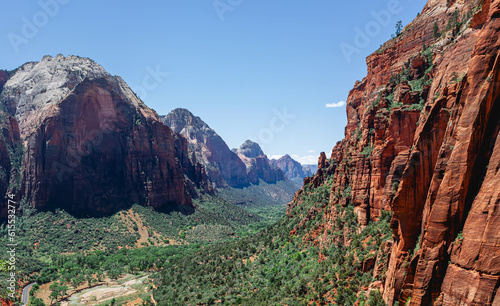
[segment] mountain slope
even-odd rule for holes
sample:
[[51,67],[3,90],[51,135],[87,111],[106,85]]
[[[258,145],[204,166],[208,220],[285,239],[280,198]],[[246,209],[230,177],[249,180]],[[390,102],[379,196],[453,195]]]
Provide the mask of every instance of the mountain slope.
[[215,187],[243,187],[252,184],[258,184],[260,179],[268,183],[274,183],[285,179],[283,172],[279,169],[271,164],[258,144],[248,140],[237,149],[230,150],[224,140],[200,118],[195,116],[186,109],[175,109],[167,115],[162,117],[162,121],[174,131],[188,139],[189,147],[195,154],[198,160],[204,164],[207,170],[208,175]]
[[174,131],[180,134],[187,139],[189,151],[193,152],[198,160],[205,166],[209,179],[217,190],[219,196],[231,203],[239,206],[243,206],[247,209],[266,218],[271,217],[282,216],[285,210],[285,206],[293,197],[294,192],[301,187],[286,178],[283,172],[269,161],[258,144],[247,141],[238,149],[230,150],[222,138],[201,119],[185,109],[175,109],[166,116],[161,117],[162,121]]
[[195,117],[192,113],[185,109],[175,109],[167,115],[162,117],[162,121],[175,132],[179,133],[188,139],[189,147],[196,154],[197,160],[203,163],[207,171],[208,176],[216,187],[235,186],[240,186],[248,184],[245,166],[238,156],[232,152],[222,138],[204,122],[199,117]]
[[[303,221],[293,231],[301,231],[308,220],[321,216],[321,223],[307,231],[303,239],[310,239],[324,248],[333,237],[327,233],[338,230],[334,221],[340,214],[335,205],[353,208],[361,228],[374,223],[385,210],[394,211],[390,224],[394,234],[384,284],[380,289],[389,305],[395,302],[417,305],[495,304],[500,302],[498,292],[500,262],[499,225],[497,207],[500,202],[500,196],[493,186],[498,184],[498,138],[500,112],[499,61],[500,1],[448,1],[430,0],[417,18],[405,28],[402,34],[386,43],[378,50],[367,58],[368,70],[367,77],[356,83],[347,100],[348,121],[345,138],[335,146],[329,159],[324,154],[320,158],[320,169],[315,176],[305,181],[305,185],[288,208],[290,218],[302,217]],[[329,204],[309,211],[307,215],[301,216],[294,213],[301,205],[311,186],[314,190],[329,188]]]
[[297,183],[301,184],[303,183],[303,179],[307,177],[312,175],[312,174],[309,168],[303,167],[300,163],[296,161],[287,154],[276,160],[271,160],[271,164],[276,167],[282,170],[286,174],[287,178]]
[[250,183],[257,184],[260,179],[268,183],[274,183],[278,181],[286,179],[285,174],[278,168],[273,166],[258,144],[247,139],[239,148],[232,150],[236,153],[246,166],[247,175]]
[[196,188],[209,191],[203,167],[187,155],[181,156],[183,149],[179,148],[185,140],[176,138],[170,129],[161,123],[156,113],[141,102],[121,78],[111,76],[100,66],[89,59],[72,56],[64,57],[60,55],[53,58],[47,55],[39,62],[28,63],[17,69],[4,85],[0,101],[19,124],[20,135],[25,147],[23,162],[23,182],[21,195],[36,209],[61,208],[80,214],[108,213],[137,203],[163,209],[179,208],[192,210],[191,199],[197,196]]

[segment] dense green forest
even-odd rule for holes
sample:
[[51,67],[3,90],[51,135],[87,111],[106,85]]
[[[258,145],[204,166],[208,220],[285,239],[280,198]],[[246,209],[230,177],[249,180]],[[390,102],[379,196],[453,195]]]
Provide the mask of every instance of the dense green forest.
[[[246,209],[231,203],[217,196],[204,195],[193,203],[197,210],[188,216],[174,210],[168,213],[159,212],[147,207],[135,205],[128,210],[118,212],[112,215],[98,218],[78,218],[63,210],[47,211],[39,211],[28,208],[24,202],[19,203],[23,214],[17,218],[16,227],[16,267],[18,275],[23,283],[36,282],[40,284],[56,281],[60,288],[52,288],[60,291],[64,286],[71,288],[78,284],[86,282],[97,284],[105,278],[116,279],[127,273],[158,271],[164,268],[170,257],[184,258],[202,246],[223,241],[232,241],[252,235],[272,224],[283,215],[286,207],[284,203],[278,206],[274,203]],[[8,230],[4,222],[0,227],[0,252],[6,252]],[[5,261],[0,261],[0,274],[6,280]],[[1,286],[0,295],[6,298],[7,291],[6,286]],[[60,300],[64,295],[58,295]]]
[[[44,212],[27,211],[18,224],[20,229],[18,263],[26,282],[35,281],[41,284],[57,281],[51,288],[53,302],[65,298],[68,288],[77,288],[81,283],[98,284],[105,279],[117,279],[125,274],[152,273],[151,288],[154,298],[161,305],[208,305],[216,303],[228,305],[284,304],[292,305],[337,303],[343,305],[355,304],[384,305],[379,291],[367,289],[369,284],[382,278],[385,271],[378,271],[376,267],[386,267],[381,255],[385,243],[392,235],[389,227],[390,213],[384,211],[380,220],[363,227],[359,225],[352,205],[330,207],[329,197],[331,186],[326,179],[325,184],[317,188],[306,186],[301,196],[302,204],[295,206],[288,216],[283,216],[286,205],[234,205],[218,197],[206,196],[196,201],[196,212],[188,216],[178,212],[162,213],[136,204],[128,210],[104,218],[76,218],[61,210]],[[312,236],[325,217],[322,212],[334,211],[334,218],[330,220],[333,231],[319,244]],[[6,237],[6,227],[1,225],[0,236]],[[32,299],[38,306],[42,300]],[[304,222],[305,215],[312,216]],[[321,212],[310,215],[311,211]]]
[[[157,273],[155,277],[157,289],[154,296],[160,305],[176,305],[183,303],[190,305],[209,305],[215,303],[230,305],[293,305],[338,303],[340,305],[351,305],[358,301],[363,305],[385,305],[379,291],[373,289],[367,297],[356,292],[366,290],[371,282],[382,279],[384,271],[374,273],[373,269],[364,267],[369,261],[377,266],[386,267],[381,263],[384,243],[391,237],[392,232],[389,227],[390,213],[384,212],[379,221],[371,223],[360,232],[357,218],[351,205],[344,206],[336,205],[335,209],[337,218],[333,220],[336,231],[330,234],[321,248],[304,237],[315,228],[323,217],[319,214],[301,226],[299,217],[291,218],[286,216],[268,228],[255,235],[238,240],[203,246],[192,253],[182,257],[170,257],[163,270]],[[330,187],[328,184],[317,189],[306,188],[303,197],[304,203],[294,208],[292,215],[303,216],[312,209],[327,206]],[[296,227],[301,229],[291,234]]]

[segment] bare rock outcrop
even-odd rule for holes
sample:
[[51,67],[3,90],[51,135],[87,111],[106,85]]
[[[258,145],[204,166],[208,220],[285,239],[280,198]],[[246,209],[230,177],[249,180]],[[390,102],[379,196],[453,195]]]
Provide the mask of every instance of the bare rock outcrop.
[[180,108],[172,111],[167,115],[162,117],[162,121],[175,132],[179,133],[187,139],[188,143],[189,149],[195,153],[197,160],[204,164],[211,182],[217,187],[224,187],[228,186],[233,187],[242,186],[248,184],[245,165],[235,153],[231,151],[223,139],[200,118],[194,116],[189,110]]
[[[209,190],[204,168],[196,162],[195,158],[184,153],[185,147],[176,147],[175,134],[161,122],[157,114],[141,101],[121,78],[109,75],[103,68],[91,60],[74,56],[65,57],[59,55],[53,58],[47,55],[39,62],[28,63],[20,67],[6,82],[0,96],[0,101],[19,124],[20,136],[24,145],[22,195],[30,205],[37,209],[62,208],[76,213],[93,215],[107,213],[138,203],[160,209],[177,208],[188,211],[192,210],[192,198],[197,196],[199,190]],[[182,146],[182,140],[176,142]]]
[[[420,15],[405,27],[401,35],[392,39],[367,58],[368,72],[364,80],[356,82],[347,99],[347,123],[344,139],[335,146],[329,159],[321,155],[319,160],[320,168],[315,176],[304,181],[306,188],[297,192],[287,211],[289,215],[295,207],[302,204],[301,195],[311,188],[331,186],[329,207],[352,205],[362,228],[378,218],[385,209],[393,212],[390,224],[393,231],[393,240],[387,254],[387,270],[382,290],[385,302],[414,305],[495,305],[500,303],[500,243],[499,194],[500,144],[500,0],[468,1],[429,0]],[[320,239],[334,230],[331,224],[336,212],[334,208],[324,214],[324,222],[306,234],[305,239]]]
[[247,139],[238,149],[233,149],[233,150],[243,162],[246,166],[247,176],[249,183],[258,183],[260,179],[268,183],[275,183],[278,181],[287,179],[284,172],[280,169],[272,165],[271,163],[258,144]]
[[287,178],[297,183],[302,184],[304,178],[312,175],[311,171],[305,167],[301,165],[298,161],[294,160],[290,155],[287,154],[276,160],[273,159],[270,161],[272,165],[282,170],[286,174]]

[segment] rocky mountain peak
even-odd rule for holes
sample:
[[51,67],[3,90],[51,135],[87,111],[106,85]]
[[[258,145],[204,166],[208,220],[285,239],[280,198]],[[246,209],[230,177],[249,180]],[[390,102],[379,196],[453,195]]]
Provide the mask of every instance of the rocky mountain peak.
[[194,152],[198,161],[199,161],[206,167],[208,176],[210,180],[216,187],[235,186],[244,185],[248,183],[245,166],[238,156],[233,152],[229,148],[222,138],[200,118],[192,114],[188,109],[178,108],[172,111],[167,115],[161,117],[161,120],[175,132],[180,134],[187,139],[190,150]]
[[25,137],[45,116],[49,116],[57,111],[56,104],[66,97],[80,84],[86,80],[94,80],[101,79],[105,80],[114,87],[113,91],[122,92],[133,107],[142,109],[148,116],[156,116],[155,112],[147,108],[120,77],[112,76],[99,64],[88,58],[70,55],[65,57],[60,54],[54,57],[46,55],[38,62],[29,62],[19,67],[11,77],[6,82],[0,95],[0,99],[5,106],[8,112],[18,120],[21,136]]
[[177,108],[172,111],[167,115],[162,117],[162,121],[168,126],[175,132],[183,135],[191,142],[201,141],[206,142],[206,139],[208,136],[213,137],[219,137],[217,133],[206,124],[201,118],[196,116],[186,109],[182,108]]
[[197,159],[206,166],[208,177],[216,188],[229,186],[234,187],[245,186],[251,184],[258,184],[259,180],[271,183],[286,179],[284,173],[278,168],[273,166],[258,144],[249,140],[246,141],[237,149],[230,150],[224,140],[200,118],[194,115],[187,109],[178,108],[168,114],[160,119],[175,132],[179,133],[188,140],[189,147],[195,154]]
[[174,132],[181,133],[184,128],[188,127],[195,127],[199,129],[211,130],[209,126],[203,121],[198,117],[192,114],[189,110],[182,108],[178,108],[173,110],[166,116],[162,118],[165,124],[167,124]]
[[101,66],[90,59],[74,56],[67,56],[57,55],[56,57],[44,56],[40,62],[29,62],[19,67],[14,75],[9,79],[5,85],[2,97],[8,97],[17,91],[22,95],[17,95],[8,101],[9,111],[18,117],[23,116],[26,112],[37,111],[42,107],[46,107],[58,102],[65,96],[79,83],[87,77],[96,78],[110,76]]
[[275,159],[271,160],[271,164],[275,167],[279,168],[286,174],[287,178],[299,184],[303,184],[303,179],[311,175],[311,171],[303,166],[297,161],[292,158],[289,154],[287,154],[276,160]]
[[250,140],[246,140],[237,150],[237,155],[242,155],[248,158],[254,158],[265,155],[260,146],[256,143]]
[[8,79],[0,95],[0,102],[17,121],[21,139],[24,145],[21,193],[30,206],[39,209],[61,208],[80,214],[110,213],[118,209],[125,208],[134,203],[160,208],[192,209],[192,198],[198,196],[198,189],[210,192],[204,167],[188,152],[187,141],[162,123],[155,111],[146,106],[120,77],[112,76],[98,64],[87,58],[59,55],[55,57],[45,56],[41,61],[24,64],[12,74],[8,72]]

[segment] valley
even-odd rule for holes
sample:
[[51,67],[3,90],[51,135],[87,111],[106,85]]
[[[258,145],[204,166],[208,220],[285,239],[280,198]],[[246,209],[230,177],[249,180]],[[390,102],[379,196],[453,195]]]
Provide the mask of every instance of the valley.
[[345,102],[347,119],[344,138],[335,144],[324,138],[333,150],[319,153],[317,165],[302,165],[288,154],[270,159],[258,142],[249,140],[232,149],[213,128],[186,108],[175,108],[164,116],[147,106],[122,78],[110,74],[92,59],[70,55],[45,56],[38,62],[29,62],[12,71],[0,70],[0,193],[10,196],[0,203],[0,254],[15,254],[8,258],[0,257],[0,276],[7,282],[0,290],[2,305],[18,305],[23,287],[34,282],[28,305],[367,305],[498,305],[500,301],[500,136],[500,0],[429,0],[417,17],[406,26],[396,23],[397,33],[368,57],[366,78],[356,81]]

